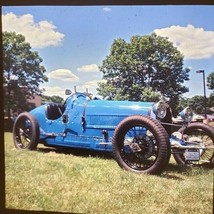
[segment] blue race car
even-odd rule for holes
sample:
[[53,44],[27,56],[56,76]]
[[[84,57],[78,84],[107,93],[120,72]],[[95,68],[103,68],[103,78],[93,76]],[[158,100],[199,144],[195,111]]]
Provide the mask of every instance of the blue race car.
[[[55,147],[60,147],[81,148],[102,151],[112,152],[115,159],[119,165],[123,169],[139,173],[160,174],[168,164],[171,155],[172,153],[178,164],[201,164],[206,163],[214,165],[214,128],[206,124],[197,122],[191,122],[193,114],[192,110],[188,107],[183,110],[180,115],[183,120],[182,125],[174,124],[172,120],[172,115],[170,107],[164,97],[158,103],[146,102],[118,101],[104,100],[94,98],[87,92],[76,92],[72,93],[71,90],[66,90],[67,99],[64,104],[54,103],[49,103],[36,108],[29,112],[22,112],[16,119],[13,130],[14,145],[19,149],[23,149],[36,150],[38,143],[42,143],[46,146]],[[174,126],[180,126],[179,130],[173,133],[172,132]]]

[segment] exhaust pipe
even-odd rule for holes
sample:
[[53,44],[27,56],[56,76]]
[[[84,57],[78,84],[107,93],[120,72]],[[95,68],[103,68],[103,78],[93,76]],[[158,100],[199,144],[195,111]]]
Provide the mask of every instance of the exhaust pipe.
[[188,142],[182,141],[183,142],[184,142],[188,145],[182,145],[180,142],[181,140],[180,139],[176,140],[177,139],[173,139],[171,140],[170,138],[170,140],[171,148],[182,149],[204,149],[202,150],[208,149],[204,146],[198,145],[198,143],[196,142]]
[[[171,148],[182,149],[204,149],[204,150],[208,148],[204,146],[203,142],[200,138],[196,137],[192,137],[187,140],[186,141],[182,139],[182,134],[180,132],[177,132],[173,133],[170,139],[170,142]],[[209,148],[211,148],[210,146]],[[213,146],[212,148],[214,148]]]

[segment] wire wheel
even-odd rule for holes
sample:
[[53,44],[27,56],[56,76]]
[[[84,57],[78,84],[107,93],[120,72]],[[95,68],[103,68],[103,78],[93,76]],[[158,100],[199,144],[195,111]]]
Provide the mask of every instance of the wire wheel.
[[26,112],[22,113],[17,117],[17,118],[14,124],[13,130],[13,134],[14,144],[17,149],[24,149],[35,150],[37,146],[38,142],[39,134],[39,127],[37,122],[35,118],[30,114]]
[[150,118],[146,116],[131,116],[124,119],[117,127],[114,134],[112,143],[114,158],[118,162],[119,166],[127,170],[139,173],[160,174],[164,169],[168,163],[170,155],[170,152],[168,139],[168,135],[162,125],[157,121]]

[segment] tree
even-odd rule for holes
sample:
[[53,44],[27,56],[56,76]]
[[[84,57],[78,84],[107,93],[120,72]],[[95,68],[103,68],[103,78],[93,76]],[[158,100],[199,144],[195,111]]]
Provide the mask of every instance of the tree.
[[[154,101],[161,92],[161,94],[170,98],[172,108],[176,111],[179,102],[179,98],[183,93],[188,92],[188,88],[182,85],[185,81],[189,80],[189,69],[187,68],[183,69],[183,55],[174,47],[172,43],[165,38],[158,36],[154,33],[146,36],[133,36],[129,43],[120,38],[115,40],[111,46],[110,53],[103,61],[100,70],[103,74],[103,78],[107,83],[102,82],[99,86],[98,90],[98,94],[105,97],[108,92],[112,97],[112,99],[121,99],[141,101],[148,99],[147,101]],[[153,91],[153,93],[149,95],[147,91]],[[165,80],[162,85],[159,80]],[[107,92],[106,87],[112,89]]]
[[62,103],[64,100],[62,97],[54,95],[55,96],[50,96],[42,95],[42,102],[44,103],[49,102]]
[[179,104],[177,109],[178,111],[179,112],[180,112],[185,108],[190,105],[190,98],[183,97],[181,96],[179,100]]
[[[200,96],[198,95],[193,97],[189,99],[189,104],[192,108],[195,113],[199,114],[203,114],[207,113],[208,114],[212,114],[212,110],[211,109],[213,108],[214,104],[214,94],[211,94],[209,98],[204,99],[204,96]],[[205,108],[205,104],[204,104],[206,101],[206,110]]]
[[207,80],[207,85],[209,89],[214,90],[214,71],[208,75]]
[[211,93],[209,99],[209,104],[210,110],[209,108],[210,112],[210,113],[214,113],[214,93]]
[[39,84],[48,81],[48,78],[43,74],[46,72],[45,68],[41,64],[43,60],[36,51],[31,51],[31,45],[25,41],[25,37],[19,34],[7,32],[3,32],[3,71],[4,95],[4,105],[5,111],[8,117],[11,118],[11,110],[18,113],[23,111],[28,110],[33,107],[32,104],[29,104],[28,100],[32,98],[36,94],[38,95],[42,93],[39,88]]
[[[200,114],[201,114],[205,113],[204,102],[205,102],[204,97],[205,96],[201,96],[197,95],[198,96],[195,96],[189,99],[189,104],[195,113]],[[206,111],[207,113],[207,108]]]
[[213,93],[210,94],[209,100],[209,104],[210,110],[209,108],[210,113],[213,113],[214,111],[214,71],[208,75],[207,80],[207,85],[210,90],[213,90]]

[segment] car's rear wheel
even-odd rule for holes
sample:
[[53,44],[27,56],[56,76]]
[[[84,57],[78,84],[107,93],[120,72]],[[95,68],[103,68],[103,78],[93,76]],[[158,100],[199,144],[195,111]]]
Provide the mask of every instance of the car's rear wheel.
[[138,173],[159,174],[164,170],[169,161],[170,155],[170,147],[168,135],[166,131],[159,121],[157,121],[149,117],[140,115],[136,115],[134,116],[130,116],[121,121],[117,127],[116,127],[112,142],[113,155],[115,159],[121,168]]
[[14,144],[17,149],[24,149],[35,150],[37,147],[38,142],[39,138],[39,126],[37,121],[35,117],[29,113],[28,112],[24,112],[19,115],[16,120],[13,127],[13,134]]
[[196,144],[198,140],[198,146],[202,146],[208,148],[205,150],[200,149],[200,160],[198,161],[186,161],[185,158],[184,154],[173,154],[174,157],[177,163],[181,165],[187,164],[196,165],[201,165],[208,164],[212,167],[214,167],[214,128],[206,124],[197,122],[198,123],[192,123],[190,124],[186,127],[179,130],[185,137],[186,138],[192,139],[196,139],[195,142]]

